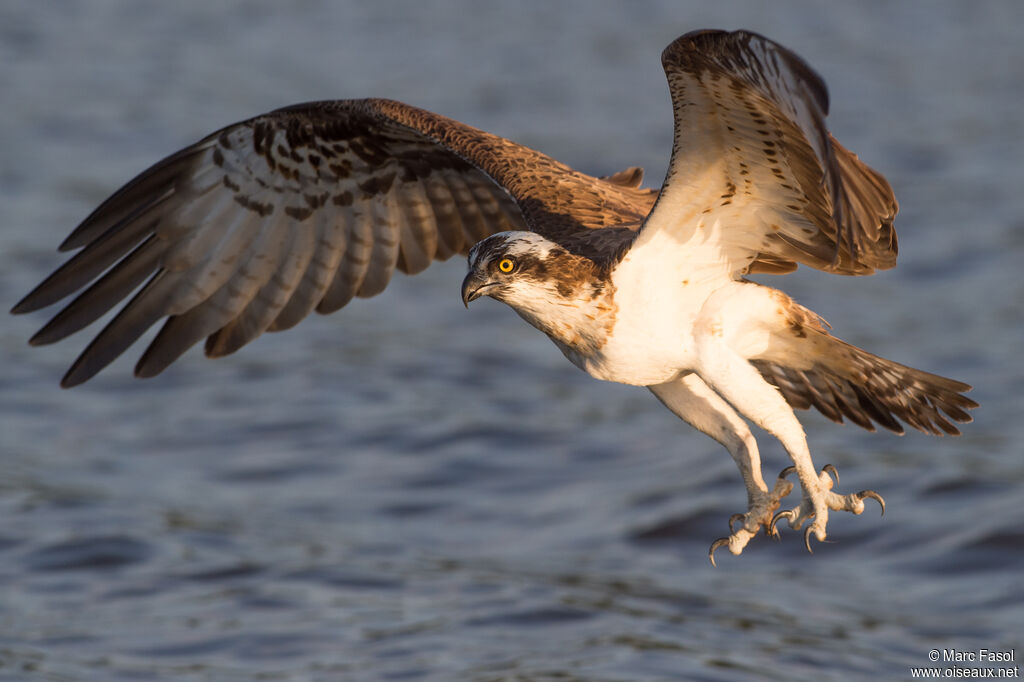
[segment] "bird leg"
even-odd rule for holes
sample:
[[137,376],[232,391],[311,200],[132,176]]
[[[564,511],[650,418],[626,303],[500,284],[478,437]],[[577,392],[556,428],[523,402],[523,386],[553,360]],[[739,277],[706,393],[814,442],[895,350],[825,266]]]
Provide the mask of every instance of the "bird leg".
[[[709,558],[713,566],[715,566],[714,552],[724,546],[734,555],[739,555],[748,543],[763,527],[769,536],[775,536],[773,521],[776,517],[771,516],[779,506],[781,499],[791,492],[793,485],[785,477],[786,469],[777,478],[772,492],[764,491],[748,486],[748,512],[744,514],[734,514],[729,520],[730,535],[716,540],[710,547]],[[738,528],[734,529],[735,522],[742,522]]]
[[[807,550],[812,553],[810,539],[813,534],[820,542],[824,540],[829,510],[847,511],[859,516],[864,510],[864,500],[870,498],[879,502],[883,516],[886,508],[884,500],[876,491],[868,490],[843,495],[832,492],[833,480],[838,484],[838,473],[834,466],[830,464],[825,466],[817,477],[808,486],[802,479],[803,496],[800,504],[792,509],[779,512],[772,518],[767,531],[773,536],[777,533],[776,526],[779,520],[785,518],[793,529],[798,530],[807,522],[811,522],[804,532],[804,539]],[[781,479],[788,475],[796,467],[788,467],[779,474]]]
[[746,514],[735,514],[729,519],[730,537],[718,539],[712,546],[711,559],[714,564],[713,551],[722,546],[728,546],[732,554],[740,554],[748,542],[763,528],[767,529],[780,502],[792,489],[792,483],[780,477],[770,492],[763,479],[757,444],[746,423],[729,405],[696,374],[689,374],[675,381],[648,387],[662,403],[685,421],[724,445],[737,465],[748,493],[748,510]]
[[[794,464],[783,471],[780,478],[795,470],[802,489],[802,502],[792,509],[777,514],[767,525],[767,533],[774,537],[777,521],[785,517],[795,530],[810,522],[804,533],[805,544],[809,551],[811,534],[820,542],[825,541],[829,510],[848,511],[858,514],[863,511],[865,498],[871,497],[884,506],[880,496],[871,490],[849,495],[840,495],[832,492],[834,467],[828,466],[820,472],[815,470],[803,430],[792,409],[778,390],[764,379],[756,368],[727,345],[718,341],[715,334],[708,333],[696,336],[700,364],[699,374],[705,383],[741,414],[777,438],[786,450]],[[738,553],[749,538],[738,532],[713,543],[711,551],[727,545],[732,553]]]

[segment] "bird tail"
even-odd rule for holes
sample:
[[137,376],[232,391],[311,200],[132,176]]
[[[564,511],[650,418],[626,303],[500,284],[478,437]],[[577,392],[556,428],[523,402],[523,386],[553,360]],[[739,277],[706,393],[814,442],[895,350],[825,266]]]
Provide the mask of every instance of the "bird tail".
[[965,411],[977,407],[977,403],[962,394],[972,388],[968,384],[919,370],[882,358],[834,337],[823,330],[812,330],[812,343],[799,344],[802,358],[800,369],[764,359],[752,361],[767,381],[776,386],[791,406],[803,409],[814,407],[831,420],[842,423],[845,417],[867,430],[875,431],[875,423],[902,434],[904,430],[898,419],[921,431],[936,435],[959,435],[960,431],[952,422],[969,423],[973,418]]

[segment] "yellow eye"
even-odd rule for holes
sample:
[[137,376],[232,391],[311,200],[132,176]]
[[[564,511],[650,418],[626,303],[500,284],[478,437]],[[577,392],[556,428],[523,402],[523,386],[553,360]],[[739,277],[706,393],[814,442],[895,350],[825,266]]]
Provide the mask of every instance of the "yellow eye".
[[514,262],[509,258],[503,258],[498,264],[499,270],[504,273],[510,273],[514,268]]

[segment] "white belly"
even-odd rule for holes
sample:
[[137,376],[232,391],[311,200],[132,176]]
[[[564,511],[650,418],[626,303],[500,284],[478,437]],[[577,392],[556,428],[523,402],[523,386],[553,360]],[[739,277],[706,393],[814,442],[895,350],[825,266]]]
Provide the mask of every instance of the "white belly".
[[[598,351],[585,358],[571,359],[595,378],[627,384],[649,386],[667,382],[701,369],[701,359],[698,355],[698,339],[703,343],[723,344],[742,358],[773,358],[786,351],[787,327],[790,323],[788,308],[793,302],[782,292],[750,282],[726,279],[694,285],[657,288],[624,286],[622,292],[616,291],[618,315],[606,342]],[[785,355],[788,361],[793,362],[795,358]]]
[[658,384],[673,380],[693,369],[695,362],[694,325],[705,301],[715,287],[707,284],[692,287],[678,282],[658,282],[648,278],[620,277],[615,289],[616,321],[605,343],[598,352],[575,363],[595,378],[627,384],[644,386]]
[[648,386],[667,382],[698,369],[697,335],[725,340],[734,351],[747,358],[761,356],[770,342],[770,328],[775,325],[777,303],[772,301],[770,289],[735,278],[732,265],[715,243],[697,241],[681,250],[667,235],[662,245],[654,241],[645,248],[632,250],[612,273],[616,315],[614,325],[601,348],[585,357],[568,357],[595,378],[627,384]]

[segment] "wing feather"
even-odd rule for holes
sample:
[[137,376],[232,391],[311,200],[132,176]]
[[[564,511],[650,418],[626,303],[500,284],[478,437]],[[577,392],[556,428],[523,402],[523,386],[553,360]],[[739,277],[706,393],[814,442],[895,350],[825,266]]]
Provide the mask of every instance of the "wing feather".
[[463,249],[465,242],[463,235],[464,228],[462,220],[458,210],[458,205],[447,179],[447,173],[436,173],[425,179],[427,196],[430,203],[437,226],[437,237],[434,257],[438,260],[446,260]]
[[252,257],[258,247],[265,243],[263,237],[271,226],[261,225],[255,233],[242,215],[230,214],[221,223],[222,229],[211,233],[214,238],[201,249],[183,248],[171,253],[165,252],[161,268],[174,275],[179,283],[178,291],[167,311],[171,315],[183,313],[203,302],[232,279],[245,262]]
[[675,111],[675,137],[670,167],[658,201],[640,232],[636,248],[656,239],[658,232],[673,233],[676,242],[684,244],[713,228],[720,234],[722,256],[733,273],[775,271],[779,262],[801,263],[837,274],[863,275],[895,266],[896,240],[892,225],[898,207],[890,187],[884,178],[835,141],[824,126],[829,104],[825,83],[798,55],[763,37],[750,32],[699,31],[682,36],[667,47],[662,56]]
[[92,341],[78,357],[60,382],[63,387],[71,387],[86,380],[115,359],[143,333],[166,315],[165,308],[172,299],[176,282],[171,281],[168,271],[160,270],[153,274],[147,283]]
[[[296,105],[231,125],[153,165],[102,203],[61,245],[62,250],[80,250],[12,309],[17,313],[40,309],[85,289],[32,339],[37,345],[56,341],[98,319],[147,282],[80,355],[63,382],[69,386],[89,379],[162,318],[168,319],[137,366],[139,375],[157,374],[190,346],[207,336],[207,353],[214,357],[231,352],[266,330],[291,328],[313,309],[323,313],[337,310],[356,296],[367,297],[383,291],[395,269],[414,274],[492,234],[509,229],[533,229],[556,240],[571,239],[575,232],[641,219],[650,204],[650,194],[631,186],[640,175],[634,170],[618,184],[582,174],[538,152],[433,113],[388,100],[351,100]],[[555,177],[560,191],[548,191]]]
[[114,307],[150,276],[158,261],[162,247],[153,235],[137,247],[63,309],[29,340],[31,345],[43,345],[56,342],[94,322],[106,311]]
[[406,218],[397,202],[389,197],[379,197],[372,205],[372,222],[368,222],[371,233],[372,247],[369,252],[365,270],[356,295],[362,298],[367,298],[378,294],[386,287],[398,262],[402,243],[403,222]]
[[333,277],[344,254],[345,232],[333,228],[325,219],[318,226],[316,241],[312,246],[309,263],[303,277],[286,305],[268,328],[268,331],[279,331],[291,328],[313,311],[319,302],[323,300]]
[[336,271],[326,292],[316,309],[320,314],[327,314],[336,311],[345,305],[356,295],[369,267],[371,254],[374,248],[372,206],[370,201],[364,200],[359,202],[349,216],[348,230],[344,250]]
[[[197,301],[187,306],[176,305],[177,310],[170,316],[136,365],[135,374],[141,377],[150,377],[160,373],[194,344],[228,324],[250,304],[263,286],[275,276],[279,260],[285,257],[286,252],[279,247],[291,237],[283,222],[279,220],[262,227],[253,241],[246,245],[245,257],[238,260],[239,268],[211,291],[208,287],[196,288],[191,279],[183,274],[165,271],[186,293],[176,293],[175,302],[191,299]],[[253,254],[266,254],[260,258]]]
[[436,254],[438,227],[432,205],[426,194],[422,181],[411,183],[396,206],[399,241],[399,255],[396,268],[407,274],[416,274],[427,268]]
[[300,230],[291,234],[292,244],[285,250],[281,264],[240,313],[211,335],[207,347],[207,356],[216,357],[232,353],[258,336],[265,330],[269,330],[289,302],[300,283],[313,255],[314,235],[312,230]]
[[488,236],[491,222],[500,212],[492,210],[485,212],[485,204],[489,206],[496,203],[496,199],[483,188],[479,191],[474,188],[478,183],[475,178],[453,177],[449,183],[459,204],[465,232],[466,244],[474,244]]
[[52,305],[86,285],[149,236],[158,222],[156,218],[148,216],[147,212],[170,198],[172,192],[166,191],[155,199],[151,198],[141,207],[106,230],[98,231],[98,236],[48,277],[15,307],[14,312],[29,311]]
[[[185,180],[179,176],[183,168],[189,168],[207,153],[213,141],[208,139],[178,152],[155,164],[134,179],[97,207],[59,246],[59,251],[68,251],[85,247],[100,238],[108,229],[127,222],[141,212],[149,209],[156,203],[172,196],[179,182]],[[201,169],[196,175],[197,181],[203,174]]]

